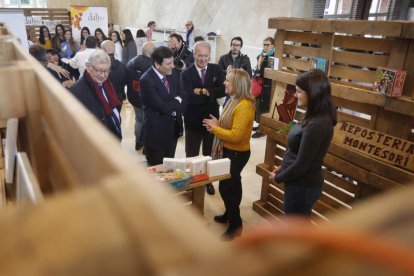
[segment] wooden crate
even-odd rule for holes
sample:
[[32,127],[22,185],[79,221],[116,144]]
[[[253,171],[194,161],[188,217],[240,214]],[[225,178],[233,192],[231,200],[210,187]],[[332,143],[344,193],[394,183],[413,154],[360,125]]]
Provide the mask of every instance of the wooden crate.
[[[400,21],[394,22],[354,21],[314,19],[270,18],[268,28],[277,29],[275,36],[275,55],[279,60],[279,70],[266,69],[265,76],[273,80],[274,87],[278,82],[294,84],[297,75],[310,69],[310,59],[321,58],[326,60],[325,71],[331,81],[333,100],[339,108],[337,113],[339,121],[346,122],[386,135],[392,136],[409,142],[413,142],[414,93],[413,38],[414,23]],[[405,185],[414,179],[413,170],[403,166],[396,166],[357,151],[352,150],[338,142],[340,132],[335,130],[336,143],[332,143],[324,161],[325,186],[322,198],[314,205],[314,218],[325,218],[341,209],[351,209],[354,204],[369,196]],[[286,134],[276,133],[287,125],[273,120],[268,114],[261,118],[261,125],[267,136],[266,152],[263,164],[257,165],[257,173],[263,176],[261,198],[253,205],[255,210],[264,215],[283,213],[283,186],[275,186],[267,180],[269,167],[280,163],[286,143]],[[373,90],[375,71],[378,66],[390,67],[407,70],[407,78],[402,98],[389,98]]]

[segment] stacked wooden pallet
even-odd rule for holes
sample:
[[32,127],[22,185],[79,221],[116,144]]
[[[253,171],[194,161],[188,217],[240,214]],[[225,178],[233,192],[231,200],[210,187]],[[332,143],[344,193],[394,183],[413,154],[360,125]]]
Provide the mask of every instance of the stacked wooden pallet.
[[[274,87],[280,83],[293,84],[298,74],[309,69],[310,60],[317,58],[325,60],[325,70],[331,81],[333,98],[338,108],[338,118],[340,122],[335,131],[335,136],[324,162],[325,168],[324,172],[326,183],[322,197],[315,206],[314,216],[324,218],[342,208],[351,208],[354,203],[371,195],[404,185],[414,179],[414,167],[412,163],[413,153],[408,147],[413,140],[414,94],[414,56],[413,23],[405,22],[386,22],[277,18],[271,18],[268,27],[277,30],[275,37],[275,57],[279,59],[279,70],[267,70],[265,76],[273,80]],[[257,172],[263,176],[261,199],[254,203],[255,210],[262,214],[270,214],[275,215],[283,213],[283,186],[276,186],[270,183],[267,178],[268,167],[280,164],[286,142],[286,133],[279,133],[280,129],[287,127],[283,123],[276,121],[268,114],[262,117],[262,128],[268,136],[264,163],[257,166]],[[377,67],[388,67],[407,70],[407,76],[403,96],[394,99],[373,91],[374,80]],[[380,137],[367,146],[373,149],[364,151],[359,141],[362,131]],[[405,153],[401,146],[398,151],[395,143],[406,143]],[[387,146],[382,137],[388,137],[388,142],[396,141]],[[360,131],[355,135],[355,129]],[[386,148],[389,152],[383,153]]]

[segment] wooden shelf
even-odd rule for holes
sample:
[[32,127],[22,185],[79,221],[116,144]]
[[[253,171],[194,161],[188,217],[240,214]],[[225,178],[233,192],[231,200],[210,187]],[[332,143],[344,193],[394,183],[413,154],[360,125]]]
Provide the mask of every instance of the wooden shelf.
[[[364,34],[378,35],[390,37],[400,37],[405,23],[398,21],[378,21],[356,20],[338,20],[316,19],[295,18],[279,17],[277,18],[270,18],[268,22],[268,28],[275,29],[309,31],[325,33],[345,33],[355,35],[366,35]],[[407,31],[407,36],[413,33],[408,31]]]
[[402,114],[414,117],[414,100],[410,97],[404,96],[402,96],[398,98],[393,98],[387,97],[385,101],[385,104],[384,109],[390,111],[396,112]]

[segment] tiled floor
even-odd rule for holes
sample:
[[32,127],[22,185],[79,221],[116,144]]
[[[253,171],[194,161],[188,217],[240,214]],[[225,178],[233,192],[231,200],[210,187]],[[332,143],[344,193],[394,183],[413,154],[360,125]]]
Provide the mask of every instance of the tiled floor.
[[[256,165],[263,162],[265,150],[266,137],[260,137],[262,138],[251,139],[251,156],[247,164],[242,173],[243,196],[240,208],[243,221],[245,228],[260,221],[265,220],[252,209],[252,203],[260,198],[261,186],[261,177],[255,173],[255,169]],[[135,120],[134,109],[130,104],[124,104],[121,112],[122,120],[122,125],[123,139],[121,144],[122,148],[136,158],[137,162],[143,162],[146,160],[141,151],[135,151],[134,120]],[[214,185],[216,189],[216,194],[212,196],[206,193],[205,198],[205,211],[204,218],[208,221],[207,226],[213,232],[220,234],[225,230],[224,226],[216,223],[213,221],[213,217],[218,214],[221,214],[224,210],[224,206],[221,198],[218,192],[218,181]],[[182,137],[177,144],[176,157],[185,157],[184,146],[184,140]]]

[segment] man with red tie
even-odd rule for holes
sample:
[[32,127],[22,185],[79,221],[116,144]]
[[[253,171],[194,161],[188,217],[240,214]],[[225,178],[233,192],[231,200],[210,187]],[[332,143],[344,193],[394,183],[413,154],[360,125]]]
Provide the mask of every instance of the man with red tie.
[[[194,46],[194,56],[195,62],[181,73],[181,81],[183,88],[188,96],[188,103],[184,114],[185,130],[185,151],[187,157],[199,156],[200,148],[202,143],[202,154],[209,157],[211,154],[214,136],[206,130],[202,123],[204,119],[210,119],[210,114],[217,118],[219,117],[219,106],[216,99],[226,96],[224,86],[225,74],[218,64],[209,63],[210,59],[211,47],[209,43],[205,41],[198,41]],[[206,185],[207,192],[212,196],[215,192],[214,186],[211,184]]]
[[115,90],[112,84],[108,79],[111,65],[110,57],[103,50],[97,49],[89,57],[86,63],[86,69],[84,75],[69,89],[72,93],[97,119],[111,132],[118,138],[122,139],[121,127],[120,108],[122,103],[118,98]]
[[183,127],[182,119],[184,92],[181,90],[179,72],[174,69],[174,62],[173,53],[168,47],[160,46],[154,50],[151,56],[152,62],[152,67],[140,78],[140,95],[144,113],[144,120],[142,130],[142,135],[147,161],[150,166],[161,164],[164,157],[174,158],[178,138],[182,135]]

